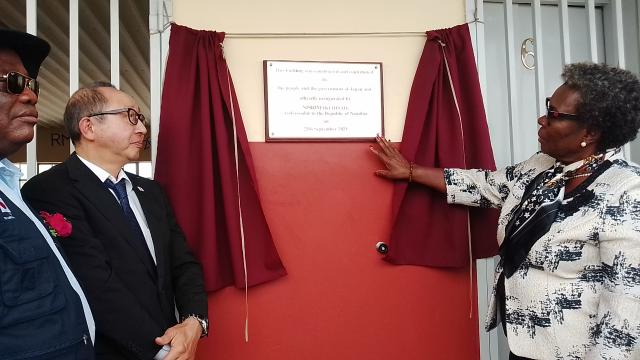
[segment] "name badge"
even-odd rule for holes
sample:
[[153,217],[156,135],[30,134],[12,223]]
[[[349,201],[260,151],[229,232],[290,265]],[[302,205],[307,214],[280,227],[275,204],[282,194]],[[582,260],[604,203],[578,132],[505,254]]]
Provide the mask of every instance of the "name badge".
[[0,196],[0,213],[3,219],[6,220],[15,219],[15,217],[13,216],[11,211],[3,199]]

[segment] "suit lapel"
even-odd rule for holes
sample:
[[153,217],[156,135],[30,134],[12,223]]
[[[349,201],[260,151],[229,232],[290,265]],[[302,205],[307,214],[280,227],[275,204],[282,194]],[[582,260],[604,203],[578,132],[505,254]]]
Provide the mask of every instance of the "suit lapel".
[[117,200],[109,190],[104,185],[100,180],[74,153],[70,157],[67,161],[70,178],[74,181],[74,185],[87,199],[91,203],[100,211],[107,221],[111,223],[113,226],[133,249],[135,253],[146,266],[148,272],[152,279],[155,279],[155,270],[149,267],[148,255],[138,242],[134,240],[134,235]]
[[165,217],[163,216],[162,211],[164,209],[151,192],[151,189],[145,189],[137,177],[128,174],[133,186],[133,189],[137,196],[143,211],[147,224],[149,228],[154,246],[157,270],[159,279],[164,279],[164,274],[163,269],[165,268],[164,264],[165,258],[164,250],[166,245],[166,232],[160,230],[162,226],[162,222]]

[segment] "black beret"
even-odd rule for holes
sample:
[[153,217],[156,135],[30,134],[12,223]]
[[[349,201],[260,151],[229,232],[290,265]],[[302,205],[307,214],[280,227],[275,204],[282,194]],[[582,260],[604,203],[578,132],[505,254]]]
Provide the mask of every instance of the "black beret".
[[29,76],[33,78],[37,77],[40,66],[50,51],[50,46],[48,42],[38,37],[24,32],[7,29],[0,29],[0,49],[10,49],[16,52],[21,59],[24,66],[27,71]]

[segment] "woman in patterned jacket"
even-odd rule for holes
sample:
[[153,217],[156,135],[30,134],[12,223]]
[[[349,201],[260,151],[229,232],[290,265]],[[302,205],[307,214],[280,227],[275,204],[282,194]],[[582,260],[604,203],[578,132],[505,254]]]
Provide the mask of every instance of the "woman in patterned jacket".
[[511,351],[510,359],[640,359],[640,167],[623,159],[621,147],[635,138],[640,126],[640,80],[629,71],[597,64],[572,64],[565,67],[562,76],[564,82],[546,102],[547,114],[538,119],[541,151],[522,163],[496,171],[426,168],[409,162],[383,138],[376,139],[380,148],[371,148],[387,168],[376,172],[379,176],[393,180],[410,179],[446,194],[449,203],[501,209],[498,226],[498,242],[500,246],[500,262],[496,269],[496,283],[487,321],[487,330],[496,327],[499,312]]

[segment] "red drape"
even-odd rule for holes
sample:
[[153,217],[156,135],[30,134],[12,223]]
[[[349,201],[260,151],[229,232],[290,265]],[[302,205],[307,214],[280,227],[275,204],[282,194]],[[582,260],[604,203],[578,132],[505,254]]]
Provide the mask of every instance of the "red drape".
[[[206,290],[213,291],[232,284],[244,288],[244,268],[241,239],[240,208],[244,227],[248,286],[252,286],[284,276],[286,272],[275,247],[258,196],[252,159],[233,85],[223,53],[224,32],[200,31],[175,24],[171,27],[170,46],[163,90],[155,178],[165,189],[189,244],[202,264]],[[236,176],[236,160],[234,140],[234,115],[236,127],[238,174]]]
[[[400,151],[411,161],[424,166],[435,167],[496,169],[493,157],[471,41],[467,24],[448,29],[427,31],[427,40],[415,76],[410,95]],[[393,199],[393,211],[394,219],[388,253],[385,259],[391,263],[444,267],[460,267],[469,265],[469,232],[471,237],[473,259],[492,256],[497,252],[496,230],[497,226],[497,211],[447,205],[445,196],[423,186],[404,183],[395,184]],[[453,96],[452,85],[455,91],[460,117]]]

